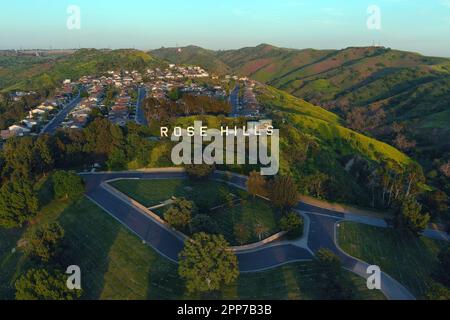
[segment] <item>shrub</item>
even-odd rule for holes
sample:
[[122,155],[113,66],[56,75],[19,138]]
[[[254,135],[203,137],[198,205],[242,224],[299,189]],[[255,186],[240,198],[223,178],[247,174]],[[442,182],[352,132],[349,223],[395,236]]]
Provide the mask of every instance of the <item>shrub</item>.
[[290,213],[282,217],[280,221],[280,226],[282,230],[288,232],[287,234],[288,238],[293,239],[301,237],[303,235],[303,231],[304,223],[303,218],[298,214],[294,212],[290,212]]
[[204,233],[194,234],[191,240],[186,241],[185,246],[179,257],[180,261],[178,270],[180,277],[186,280],[187,288],[189,292],[205,292],[217,290],[223,285],[229,285],[236,281],[239,275],[238,263],[236,255],[229,250],[229,245],[222,235],[208,235]]
[[184,229],[191,223],[192,215],[195,210],[195,204],[183,198],[179,199],[176,199],[170,208],[165,212],[164,217],[167,223],[176,228]]
[[41,227],[34,229],[31,234],[28,238],[24,250],[28,256],[34,256],[39,258],[43,261],[47,262],[53,257],[57,255],[60,249],[61,241],[64,236],[64,230],[59,223],[54,222],[54,223],[47,224]]
[[32,269],[22,276],[15,282],[16,292],[16,300],[74,300],[81,297],[83,291],[79,290],[68,290],[66,283],[67,277],[62,271],[49,271],[42,269]]
[[191,232],[194,233],[204,232],[210,234],[214,234],[218,233],[218,225],[212,220],[210,216],[201,214],[197,214],[192,220],[191,225]]

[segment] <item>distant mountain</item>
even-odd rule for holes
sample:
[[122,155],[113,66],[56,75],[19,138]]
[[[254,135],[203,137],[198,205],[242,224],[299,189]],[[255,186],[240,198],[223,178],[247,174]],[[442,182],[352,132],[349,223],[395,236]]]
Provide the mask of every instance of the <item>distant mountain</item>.
[[[154,57],[148,53],[137,50],[126,49],[118,50],[109,50],[81,49],[72,54],[57,58],[48,60],[37,61],[26,73],[21,73],[16,75],[13,82],[8,82],[9,86],[3,89],[3,91],[8,91],[16,89],[23,89],[41,91],[50,90],[60,83],[64,79],[77,79],[84,75],[94,75],[111,70],[123,69],[128,70],[143,70],[148,67],[161,66],[166,65],[166,63]],[[10,74],[16,67],[11,63],[4,67]],[[1,79],[1,68],[0,70],[0,81]]]
[[[444,150],[450,148],[450,59],[424,56],[417,53],[400,51],[382,47],[352,47],[341,50],[321,50],[307,49],[301,50],[281,48],[265,44],[254,47],[248,47],[237,50],[215,51],[206,50],[196,47],[189,47],[190,55],[183,57],[183,63],[195,63],[207,67],[202,61],[220,61],[221,69],[228,70],[225,66],[234,73],[247,76],[285,91],[314,104],[335,112],[344,118],[349,126],[359,131],[366,132],[398,146],[406,151],[416,141],[419,146]],[[395,121],[403,127],[401,136],[392,129]],[[160,49],[158,55],[170,61],[174,61],[169,55],[165,55],[166,49]],[[201,51],[202,60],[194,54]],[[423,149],[412,148],[417,152]]]

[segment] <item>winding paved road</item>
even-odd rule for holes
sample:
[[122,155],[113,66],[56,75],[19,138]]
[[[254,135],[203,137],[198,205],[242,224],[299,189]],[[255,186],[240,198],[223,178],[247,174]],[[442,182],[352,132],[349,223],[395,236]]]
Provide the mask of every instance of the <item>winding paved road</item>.
[[[340,257],[345,268],[367,279],[368,275],[366,271],[369,265],[366,263],[348,255],[339,248],[336,241],[336,235],[341,221],[348,220],[380,226],[386,223],[382,220],[369,217],[367,221],[344,214],[317,207],[301,202],[294,208],[309,218],[309,232],[306,246],[301,246],[293,242],[289,243],[283,242],[273,244],[251,251],[237,253],[241,272],[254,272],[268,269],[292,262],[310,260],[314,258],[312,254],[323,248],[330,249]],[[144,214],[136,207],[112,194],[101,186],[103,182],[119,178],[134,179],[155,179],[186,178],[185,173],[169,170],[170,171],[159,170],[155,172],[92,173],[81,174],[86,182],[87,197],[97,204],[162,255],[175,262],[178,260],[178,254],[183,248],[183,240],[178,237],[156,221]],[[382,273],[382,291],[388,299],[401,300],[414,300],[414,296],[403,286],[387,274]],[[244,189],[246,185],[246,176],[228,175],[226,181]],[[224,177],[224,173],[215,173],[214,178],[219,179]]]

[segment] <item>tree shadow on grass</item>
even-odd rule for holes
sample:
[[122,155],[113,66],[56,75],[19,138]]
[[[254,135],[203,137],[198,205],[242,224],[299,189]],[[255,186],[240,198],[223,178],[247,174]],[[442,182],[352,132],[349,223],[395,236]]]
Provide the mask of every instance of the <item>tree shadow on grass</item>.
[[288,290],[287,281],[281,268],[277,268],[272,270],[263,272],[241,274],[237,284],[237,294],[239,299],[259,300],[285,300],[288,296]]
[[[15,289],[14,285],[15,281],[20,274],[22,274],[23,265],[21,262],[22,255],[16,247],[17,243],[21,238],[26,228],[14,229],[8,229],[0,228],[0,263],[1,267],[0,274],[0,300],[7,300],[14,299],[15,293]],[[12,248],[16,248],[14,253]]]
[[99,299],[104,287],[104,275],[108,269],[110,257],[109,258],[110,249],[114,242],[121,227],[121,225],[100,208],[85,198],[70,206],[60,215],[59,222],[65,230],[65,244],[63,252],[60,258],[60,262],[63,267],[73,265],[77,265],[81,268],[82,282],[84,293],[83,299]]
[[169,261],[155,252],[151,261],[148,271],[148,278],[147,299],[152,300],[172,300],[189,299],[193,298],[192,296],[187,294],[185,282],[178,276],[178,265]]

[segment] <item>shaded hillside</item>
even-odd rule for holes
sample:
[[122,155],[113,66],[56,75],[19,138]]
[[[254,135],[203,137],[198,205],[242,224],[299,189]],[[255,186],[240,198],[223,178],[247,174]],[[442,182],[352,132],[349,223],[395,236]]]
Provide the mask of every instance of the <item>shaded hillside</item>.
[[[299,185],[300,192],[320,198],[366,206],[384,207],[382,203],[376,196],[376,191],[370,189],[372,185],[370,178],[376,172],[385,168],[396,167],[401,173],[411,162],[410,158],[392,146],[351,130],[344,126],[344,121],[335,114],[282,91],[266,85],[258,85],[254,90],[265,112],[274,122],[274,126],[280,129],[281,164],[280,171],[295,178]],[[241,126],[246,125],[246,119],[220,116],[203,115],[199,116],[181,117],[173,118],[168,126],[180,126],[184,127],[192,125],[195,120],[200,120],[210,128],[218,128],[225,125],[232,126]],[[250,165],[231,166],[231,169],[247,174],[256,168]]]

